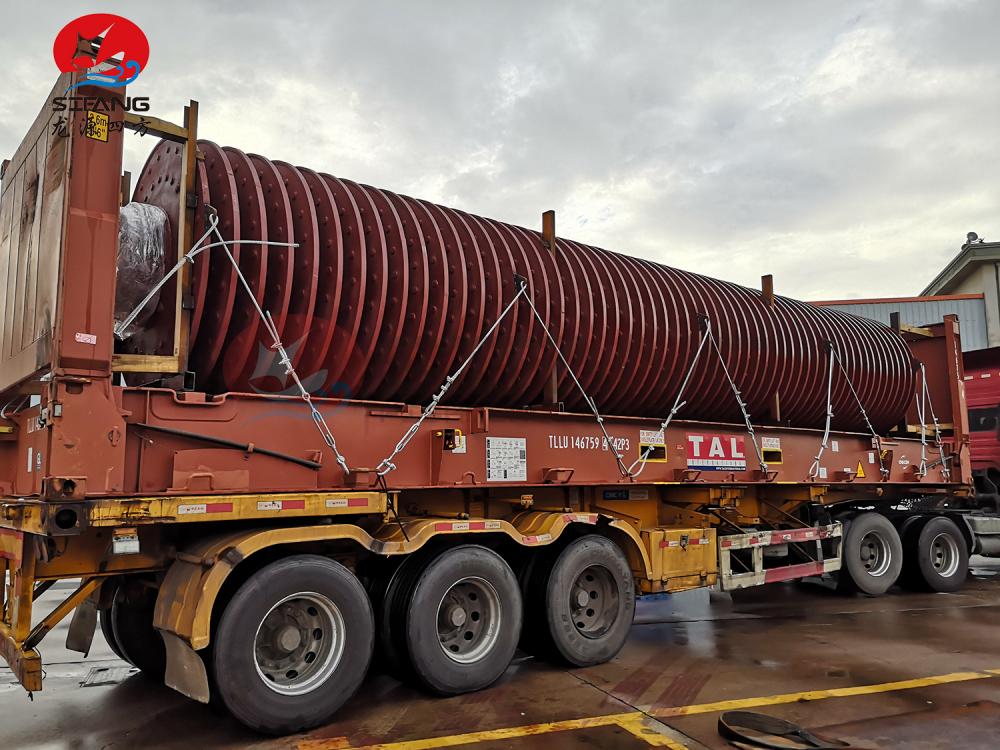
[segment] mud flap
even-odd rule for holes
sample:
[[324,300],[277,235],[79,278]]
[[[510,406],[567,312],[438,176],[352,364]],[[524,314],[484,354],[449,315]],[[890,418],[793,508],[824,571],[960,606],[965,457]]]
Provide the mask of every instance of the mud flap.
[[165,676],[165,684],[191,699],[203,703],[209,703],[210,693],[208,677],[204,662],[188,643],[176,635],[160,630],[160,634],[165,644],[167,661]]
[[81,653],[86,657],[91,649],[96,630],[98,617],[97,602],[93,597],[89,597],[77,606],[71,620],[66,640],[66,649]]

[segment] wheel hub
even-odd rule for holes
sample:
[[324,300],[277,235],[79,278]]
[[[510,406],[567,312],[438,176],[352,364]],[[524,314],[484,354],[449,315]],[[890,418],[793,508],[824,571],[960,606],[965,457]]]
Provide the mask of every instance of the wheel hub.
[[302,636],[299,630],[291,624],[283,628],[278,632],[275,640],[278,648],[286,652],[292,652],[299,647],[302,641]]
[[930,547],[932,566],[939,575],[946,578],[953,576],[956,572],[959,566],[960,557],[957,544],[952,536],[941,532],[932,539]]
[[456,582],[445,594],[438,607],[438,633],[441,647],[450,658],[458,663],[467,664],[483,659],[493,648],[499,638],[501,613],[500,598],[493,586],[483,578],[469,577]]
[[892,553],[888,541],[879,533],[875,531],[870,531],[861,538],[859,548],[860,560],[867,573],[873,577],[877,577],[886,574],[892,563]]
[[258,627],[254,643],[254,660],[257,673],[269,688],[284,695],[300,695],[315,689],[333,674],[343,655],[345,643],[345,626],[343,616],[335,604],[327,596],[311,592],[292,595],[277,603],[265,616]]
[[603,566],[594,565],[587,568],[579,574],[570,589],[570,608],[572,621],[579,632],[587,638],[599,638],[613,626],[618,617],[619,603],[619,595],[612,572]]

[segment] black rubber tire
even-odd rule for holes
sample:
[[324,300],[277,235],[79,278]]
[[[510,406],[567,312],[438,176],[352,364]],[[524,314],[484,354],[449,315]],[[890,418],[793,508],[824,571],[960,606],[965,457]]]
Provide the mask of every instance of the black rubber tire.
[[[99,621],[101,632],[109,647],[116,656],[124,661],[128,661],[119,645],[114,633],[112,615],[112,606],[99,609]],[[107,598],[113,603],[117,597],[119,588],[118,589],[117,581],[113,580],[103,584],[110,587],[109,584],[114,584],[114,592]]]
[[[633,621],[635,608],[635,587],[633,574],[624,553],[613,541],[599,535],[587,535],[534,560],[523,579],[528,613],[522,637],[522,647],[535,655],[575,667],[583,667],[604,663],[614,658],[625,644]],[[574,623],[569,595],[576,580],[588,568],[597,566],[606,569],[617,600],[610,611],[611,621],[604,632],[596,636],[587,636]]]
[[113,653],[120,659],[127,662],[129,661],[125,656],[120,647],[114,634],[112,620],[111,607],[99,610],[99,621],[102,635]]
[[[881,596],[898,580],[902,568],[903,556],[902,542],[896,529],[886,517],[876,512],[866,512],[856,516],[845,523],[842,551],[842,567],[838,576],[838,589],[844,592],[853,593],[859,592],[869,596]],[[884,549],[888,556],[888,563],[879,575],[874,575],[866,568],[861,556],[861,542],[869,534],[873,535],[884,544]]]
[[386,572],[386,577],[373,588],[373,595],[378,597],[379,605],[377,609],[378,637],[376,652],[379,667],[389,674],[404,682],[419,682],[415,677],[408,655],[406,640],[406,621],[408,598],[427,564],[434,558],[436,551],[424,549],[407,555],[398,565]]
[[[414,560],[401,568],[387,598],[390,607],[386,638],[399,659],[405,655],[407,674],[424,687],[439,695],[456,695],[486,688],[502,676],[513,658],[521,631],[523,610],[521,593],[514,573],[504,559],[494,551],[478,545],[463,545],[443,551],[430,559]],[[445,596],[455,584],[467,578],[482,579],[494,589],[499,607],[499,619],[494,643],[487,652],[475,661],[465,664],[458,663],[444,651],[438,629],[439,608]]]
[[[939,592],[952,592],[958,590],[967,579],[969,554],[966,541],[958,527],[950,518],[941,516],[929,517],[911,525],[904,535],[904,544],[903,571],[900,582],[912,589]],[[953,552],[956,556],[957,565],[951,575],[943,575],[935,568],[934,553],[932,546],[935,539],[942,534],[948,536],[954,545]]]
[[[355,575],[338,562],[317,555],[296,555],[270,564],[255,573],[236,591],[222,615],[213,639],[212,665],[218,692],[225,707],[241,723],[261,733],[283,735],[305,730],[327,722],[342,705],[355,694],[366,674],[371,660],[374,635],[374,619],[368,595]],[[258,672],[255,662],[255,642],[260,624],[278,602],[303,591],[322,595],[335,604],[343,620],[345,642],[339,660],[326,678],[302,695],[287,695],[274,691]]]
[[[120,587],[111,606],[109,621],[114,643],[117,647],[117,653],[125,660],[140,670],[144,676],[157,681],[163,681],[166,665],[166,650],[161,634],[152,626],[156,599],[156,590],[134,582]],[[104,615],[102,611],[102,629],[105,628]]]

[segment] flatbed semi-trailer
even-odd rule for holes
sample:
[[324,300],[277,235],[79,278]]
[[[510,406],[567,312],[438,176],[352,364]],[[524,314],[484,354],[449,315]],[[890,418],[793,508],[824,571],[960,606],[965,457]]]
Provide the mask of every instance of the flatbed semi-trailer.
[[[73,112],[63,136],[47,103],[3,173],[0,224],[2,347],[0,359],[0,568],[6,576],[0,615],[0,651],[27,691],[43,689],[41,645],[56,623],[71,615],[67,646],[87,653],[98,626],[119,656],[197,701],[215,696],[241,721],[263,732],[288,733],[329,720],[357,688],[377,651],[390,671],[443,695],[486,688],[504,672],[517,648],[576,667],[613,659],[627,638],[637,596],[707,587],[728,590],[813,576],[874,596],[898,581],[942,591],[960,587],[978,538],[966,519],[972,487],[958,320],[950,317],[937,327],[871,333],[895,363],[901,346],[913,355],[913,403],[893,429],[857,431],[871,413],[893,414],[885,404],[865,404],[858,394],[898,394],[905,377],[879,381],[876,357],[863,385],[851,382],[847,372],[867,355],[864,340],[818,347],[808,355],[827,380],[799,392],[799,412],[825,415],[819,427],[782,424],[777,388],[763,405],[744,402],[737,378],[756,369],[731,357],[754,352],[718,344],[711,305],[690,321],[694,348],[676,369],[673,407],[659,418],[602,414],[548,330],[560,316],[535,310],[537,277],[496,285],[510,293],[477,328],[483,342],[500,329],[490,325],[514,308],[541,331],[531,340],[553,372],[531,375],[546,387],[544,402],[520,409],[443,403],[412,404],[312,396],[287,355],[287,393],[201,390],[189,363],[195,276],[183,258],[218,226],[219,208],[206,204],[194,101],[181,124],[115,111],[120,127],[90,127],[94,112]],[[147,352],[116,341],[116,271],[119,267],[119,208],[130,199],[122,168],[123,138],[135,128],[173,144],[181,172],[166,182],[178,202],[155,306],[168,320]],[[719,422],[685,415],[683,395],[698,357],[710,358],[721,383],[718,394],[743,421]],[[78,589],[32,626],[32,604],[39,594],[61,579],[81,579]],[[773,294],[766,284],[760,292],[732,292],[764,303],[755,315],[768,324]],[[235,270],[251,260],[232,261],[233,294],[254,293]],[[839,429],[833,404],[852,410],[849,430]],[[542,235],[553,253],[561,247],[550,218]],[[648,362],[641,380],[669,392]],[[217,227],[222,264],[234,243]],[[571,388],[579,410],[567,413],[559,403]],[[578,323],[598,305],[574,306]],[[261,329],[272,332],[267,309],[259,309]],[[503,332],[517,348],[519,325]],[[778,341],[807,340],[792,329]],[[461,378],[452,371],[438,396]]]

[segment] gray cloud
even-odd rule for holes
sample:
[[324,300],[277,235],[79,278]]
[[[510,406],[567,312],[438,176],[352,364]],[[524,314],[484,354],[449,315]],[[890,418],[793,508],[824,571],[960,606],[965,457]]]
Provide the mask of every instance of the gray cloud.
[[[157,114],[174,117],[189,97],[202,102],[202,134],[214,140],[513,222],[536,227],[542,209],[557,209],[560,233],[590,243],[752,285],[762,272],[775,272],[779,292],[809,298],[915,294],[955,252],[966,230],[1000,238],[997,136],[1000,107],[1000,55],[995,40],[1000,4],[955,2],[615,2],[551,3],[411,2],[130,4],[124,12],[146,30],[152,45],[150,65],[132,92],[151,96]],[[0,153],[12,153],[54,80],[50,41],[63,23],[81,12],[78,3],[34,3],[5,9],[9,44],[19,52],[0,96]],[[127,164],[136,172],[149,143],[134,143]],[[123,11],[123,7],[97,4],[91,10]]]

